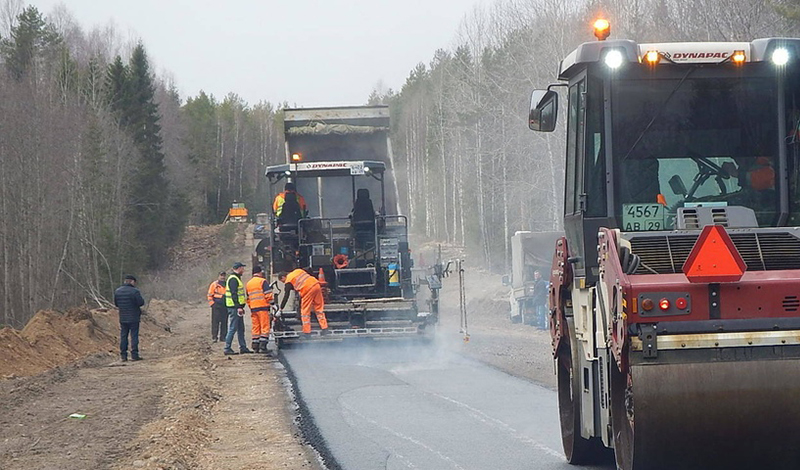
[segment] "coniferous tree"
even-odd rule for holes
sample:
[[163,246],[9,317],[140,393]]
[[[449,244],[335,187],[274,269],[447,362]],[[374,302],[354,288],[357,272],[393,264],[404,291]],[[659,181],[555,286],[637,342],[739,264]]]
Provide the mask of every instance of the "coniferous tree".
[[216,113],[217,103],[202,90],[196,98],[189,98],[183,108],[187,126],[184,144],[188,152],[188,158],[195,171],[198,195],[196,199],[194,212],[198,214],[204,222],[217,220],[216,189],[221,179],[216,157],[217,151],[217,120]]
[[113,62],[108,65],[106,75],[106,99],[110,109],[116,116],[119,121],[121,126],[125,127],[127,120],[125,111],[129,102],[128,83],[128,69],[124,64],[120,56],[116,56]]
[[156,267],[163,261],[170,242],[170,231],[167,226],[171,219],[169,213],[169,194],[160,131],[158,107],[154,100],[155,94],[155,87],[144,48],[140,43],[134,50],[129,63],[127,82],[127,103],[122,112],[125,124],[140,155],[139,161],[134,167],[131,189],[131,200],[133,204],[132,221],[138,244],[143,248],[148,267]]
[[18,25],[12,28],[10,38],[3,39],[0,43],[0,49],[8,70],[15,79],[19,80],[34,66],[37,56],[61,44],[61,39],[52,26],[47,23],[37,8],[29,5],[18,17]]

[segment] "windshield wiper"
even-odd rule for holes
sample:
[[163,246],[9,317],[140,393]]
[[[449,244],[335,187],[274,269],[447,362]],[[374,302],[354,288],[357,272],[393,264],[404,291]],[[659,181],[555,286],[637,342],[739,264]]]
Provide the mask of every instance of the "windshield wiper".
[[698,68],[695,65],[688,70],[670,93],[666,100],[664,101],[650,121],[640,134],[629,150],[625,155],[621,161],[626,161],[638,145],[657,119],[659,118],[666,106],[671,100],[675,94],[692,72]]

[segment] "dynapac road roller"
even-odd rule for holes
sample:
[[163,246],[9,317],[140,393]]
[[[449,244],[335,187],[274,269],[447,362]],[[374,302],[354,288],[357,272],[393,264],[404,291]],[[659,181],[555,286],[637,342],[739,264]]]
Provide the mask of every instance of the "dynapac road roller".
[[561,62],[557,82],[532,94],[529,127],[539,132],[555,130],[560,88],[567,99],[564,238],[557,240],[551,276],[550,317],[564,452],[570,464],[590,463],[613,453],[621,470],[800,469],[800,77],[800,39],[770,38],[749,42],[640,44],[630,40],[607,40],[609,24],[601,20],[594,25],[598,41],[581,44]]

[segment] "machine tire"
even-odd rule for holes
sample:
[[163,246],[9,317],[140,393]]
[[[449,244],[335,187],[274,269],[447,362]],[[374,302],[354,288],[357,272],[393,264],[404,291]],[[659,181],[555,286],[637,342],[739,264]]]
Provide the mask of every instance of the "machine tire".
[[635,423],[633,413],[633,387],[629,386],[630,374],[621,372],[616,361],[612,361],[610,376],[612,425],[616,463],[618,470],[635,470],[634,433]]
[[573,346],[564,345],[557,359],[558,400],[563,449],[568,463],[575,465],[583,465],[608,462],[609,451],[598,438],[585,439],[580,435],[581,417],[581,406],[580,393],[574,395],[573,391],[581,389],[579,380],[580,376],[573,373],[573,365],[577,352]]

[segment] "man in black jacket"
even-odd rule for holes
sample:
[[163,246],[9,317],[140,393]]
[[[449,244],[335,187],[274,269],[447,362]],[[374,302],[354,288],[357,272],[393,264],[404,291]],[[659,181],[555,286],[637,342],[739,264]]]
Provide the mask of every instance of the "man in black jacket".
[[138,345],[139,341],[139,329],[141,313],[141,308],[145,302],[139,290],[135,287],[136,279],[133,275],[126,275],[123,285],[117,288],[114,294],[114,302],[119,311],[120,331],[120,355],[122,361],[127,361],[128,349],[128,337],[130,334],[131,357],[133,361],[138,361],[142,359],[139,355]]

